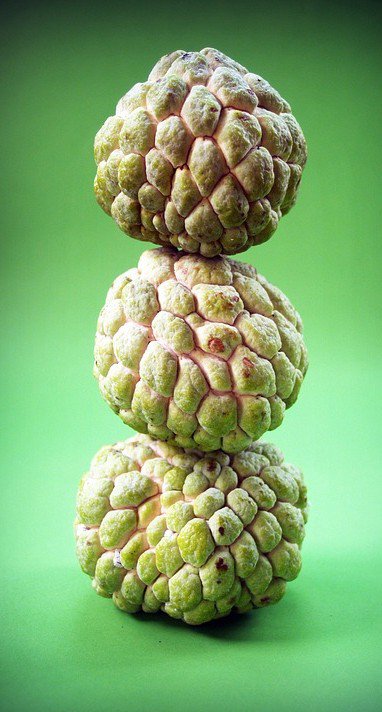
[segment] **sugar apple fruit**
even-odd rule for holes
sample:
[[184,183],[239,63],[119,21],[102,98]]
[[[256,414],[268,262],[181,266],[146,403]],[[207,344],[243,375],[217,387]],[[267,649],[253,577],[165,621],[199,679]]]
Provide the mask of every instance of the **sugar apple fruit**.
[[162,611],[189,624],[197,625],[227,615],[233,610],[241,612],[278,602],[285,593],[286,582],[296,578],[301,568],[300,548],[304,537],[304,524],[307,519],[306,489],[300,469],[285,463],[280,451],[271,444],[255,442],[246,451],[230,456],[220,451],[207,455],[199,451],[183,449],[139,435],[114,445],[103,447],[95,456],[79,487],[75,528],[78,558],[83,571],[92,577],[96,593],[106,597],[112,597],[117,607],[129,613]]
[[290,106],[268,82],[215,49],[207,48],[197,52],[176,51],[164,57],[155,65],[146,82],[136,84],[118,102],[115,115],[108,118],[95,137],[95,157],[98,167],[95,182],[95,194],[98,202],[124,232],[133,237],[165,246],[171,244],[185,251],[210,257],[222,253],[233,254],[268,240],[275,230],[281,217],[294,205],[307,154],[306,144],[301,128],[291,112]]
[[100,314],[96,335],[94,372],[104,398],[121,419],[135,430],[186,448],[197,448],[204,451],[222,450],[230,454],[245,449],[252,441],[281,424],[285,410],[295,402],[307,367],[307,353],[302,334],[302,324],[299,314],[280,290],[273,286],[252,267],[225,257],[210,258],[182,253],[171,248],[157,248],[143,253],[136,268],[129,270],[117,278],[108,293],[106,303]]

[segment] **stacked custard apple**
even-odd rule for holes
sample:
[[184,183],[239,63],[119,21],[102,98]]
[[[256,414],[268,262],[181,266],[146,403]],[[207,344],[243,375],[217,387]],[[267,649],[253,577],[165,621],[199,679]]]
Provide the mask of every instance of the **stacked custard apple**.
[[201,624],[236,611],[243,612],[278,602],[301,568],[301,548],[307,516],[307,494],[301,470],[285,461],[278,447],[258,439],[281,424],[286,410],[295,403],[308,366],[300,316],[286,296],[250,265],[229,257],[271,238],[282,216],[294,205],[307,154],[305,139],[289,105],[267,81],[218,51],[209,47],[198,52],[175,51],[159,60],[145,82],[136,84],[118,102],[115,115],[108,118],[95,138],[96,177],[95,192],[98,203],[128,236],[160,245],[142,253],[138,263],[116,278],[109,291],[97,325],[94,372],[103,398],[121,419],[140,434],[99,450],[80,483],[75,524],[78,560],[99,594],[113,599],[117,607],[129,613],[162,611],[189,624]]

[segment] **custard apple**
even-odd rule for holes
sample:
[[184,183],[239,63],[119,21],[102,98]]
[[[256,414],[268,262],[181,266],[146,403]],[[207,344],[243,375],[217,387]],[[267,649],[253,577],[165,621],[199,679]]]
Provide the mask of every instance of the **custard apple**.
[[197,448],[204,451],[222,450],[230,454],[245,449],[252,441],[281,424],[285,410],[295,402],[307,367],[307,353],[302,334],[302,324],[299,314],[280,290],[273,286],[252,267],[227,257],[206,258],[200,255],[184,254],[172,248],[156,248],[143,253],[136,268],[128,270],[114,281],[99,317],[95,345],[94,371],[103,397],[124,422],[135,430],[186,448]]
[[306,489],[300,469],[285,463],[280,451],[271,444],[255,442],[245,451],[231,457],[220,450],[208,455],[196,450],[186,450],[137,434],[130,439],[101,449],[94,458],[79,487],[75,528],[78,558],[82,569],[93,579],[93,586],[98,594],[113,599],[117,607],[129,613],[163,611],[194,626],[227,615],[233,610],[241,612],[278,602],[284,594],[287,581],[295,580],[301,568],[300,552],[307,515]]
[[268,82],[215,49],[207,48],[197,52],[176,51],[164,57],[155,65],[146,82],[136,84],[118,102],[115,114],[107,119],[95,138],[95,158],[98,166],[95,181],[95,194],[98,202],[124,232],[135,238],[166,246],[170,244],[185,251],[211,257],[222,253],[233,254],[268,240],[275,230],[281,217],[294,205],[307,154],[306,144],[301,128],[291,112],[290,106]]

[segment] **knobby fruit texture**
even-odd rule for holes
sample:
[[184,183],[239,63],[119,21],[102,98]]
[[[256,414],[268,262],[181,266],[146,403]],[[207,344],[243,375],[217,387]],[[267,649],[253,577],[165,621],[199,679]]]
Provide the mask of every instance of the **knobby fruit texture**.
[[137,267],[122,274],[113,283],[99,318],[96,338],[94,371],[104,398],[123,421],[137,431],[185,448],[197,448],[204,451],[222,450],[231,454],[243,450],[267,431],[280,426],[285,410],[295,402],[307,368],[307,353],[302,334],[302,324],[299,314],[281,291],[272,285],[252,267],[226,257],[210,258],[182,253],[172,248],[157,248],[143,253]]
[[271,444],[256,442],[243,452],[230,456],[220,451],[208,455],[199,451],[186,451],[142,434],[114,445],[103,447],[94,457],[89,471],[81,480],[77,502],[76,537],[78,558],[83,571],[92,577],[96,593],[106,597],[112,597],[117,607],[129,613],[162,611],[195,626],[227,615],[233,610],[241,612],[275,603],[283,596],[287,582],[296,578],[301,568],[300,548],[303,540],[307,511],[306,490],[300,470],[285,462],[280,451]]
[[118,276],[110,289],[98,320],[93,370],[104,398],[125,423],[142,434],[99,450],[79,486],[75,527],[78,558],[83,571],[91,577],[97,594],[112,598],[119,609],[131,613],[160,611],[193,625],[278,602],[285,592],[286,582],[296,578],[301,568],[300,550],[307,518],[307,493],[300,470],[287,463],[276,446],[257,441],[265,432],[281,425],[285,410],[296,401],[308,364],[300,316],[285,295],[250,266],[227,257],[270,239],[280,219],[294,205],[307,154],[304,136],[286,101],[267,82],[217,50],[207,48],[198,52],[175,51],[157,62],[146,82],[135,85],[118,103],[115,115],[108,118],[95,138],[96,177],[94,187],[98,203],[127,235],[162,246],[143,253],[137,266]]
[[162,58],[155,66],[145,82],[136,84],[118,102],[115,114],[107,119],[95,138],[95,158],[98,166],[95,181],[95,194],[98,202],[124,232],[137,239],[167,246],[172,245],[185,251],[211,257],[222,253],[233,254],[268,240],[276,229],[279,221],[294,205],[307,154],[305,139],[289,105],[267,81],[215,49],[207,48],[197,52],[176,51]]

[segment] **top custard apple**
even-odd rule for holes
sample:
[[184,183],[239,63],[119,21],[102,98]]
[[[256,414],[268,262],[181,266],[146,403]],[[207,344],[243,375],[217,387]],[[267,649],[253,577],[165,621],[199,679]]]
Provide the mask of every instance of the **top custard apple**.
[[95,182],[95,194],[98,202],[124,232],[137,239],[211,257],[221,254],[235,254],[269,239],[276,229],[280,218],[294,205],[307,154],[304,136],[288,104],[268,82],[217,50],[208,48],[196,52],[175,51],[159,60],[145,82],[134,85],[118,102],[115,115],[108,118],[95,137],[95,158],[98,166]]

